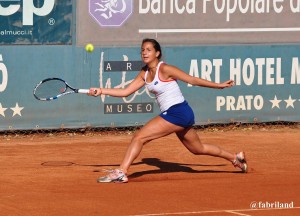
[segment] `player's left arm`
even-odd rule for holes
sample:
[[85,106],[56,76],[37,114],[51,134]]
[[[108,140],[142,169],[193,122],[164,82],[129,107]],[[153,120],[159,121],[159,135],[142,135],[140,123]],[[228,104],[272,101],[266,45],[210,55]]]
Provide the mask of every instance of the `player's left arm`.
[[186,73],[180,69],[174,66],[165,64],[161,66],[161,73],[164,79],[175,79],[180,80],[184,82],[188,83],[194,86],[199,86],[204,87],[221,89],[226,88],[232,87],[234,85],[234,81],[232,80],[228,80],[224,82],[220,83],[217,83],[200,78],[192,76]]

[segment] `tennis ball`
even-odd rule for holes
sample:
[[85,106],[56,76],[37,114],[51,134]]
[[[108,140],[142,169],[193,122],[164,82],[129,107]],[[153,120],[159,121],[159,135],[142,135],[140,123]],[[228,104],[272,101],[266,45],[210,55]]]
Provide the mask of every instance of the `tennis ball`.
[[86,44],[85,48],[86,52],[90,52],[89,53],[93,52],[94,48],[93,44],[89,43],[87,44]]

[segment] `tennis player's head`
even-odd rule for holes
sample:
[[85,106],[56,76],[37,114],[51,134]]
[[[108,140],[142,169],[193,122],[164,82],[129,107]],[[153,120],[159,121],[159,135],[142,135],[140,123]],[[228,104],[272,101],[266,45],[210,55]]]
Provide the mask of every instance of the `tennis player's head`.
[[152,44],[154,49],[155,49],[156,53],[156,57],[160,60],[162,57],[162,53],[160,44],[154,39],[147,38],[143,39],[142,44],[142,48],[145,43],[150,43]]

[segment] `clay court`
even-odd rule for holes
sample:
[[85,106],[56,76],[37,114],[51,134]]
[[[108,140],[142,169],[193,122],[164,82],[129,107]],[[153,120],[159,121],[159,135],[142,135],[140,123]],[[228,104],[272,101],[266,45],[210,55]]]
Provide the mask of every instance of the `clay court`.
[[248,174],[241,173],[228,162],[221,159],[207,156],[195,156],[188,152],[177,139],[175,135],[156,140],[146,145],[141,154],[130,169],[128,184],[100,184],[96,182],[97,177],[105,174],[100,170],[117,167],[131,138],[131,132],[118,134],[86,133],[51,134],[11,135],[1,136],[0,145],[1,152],[0,161],[0,215],[11,216],[56,216],[60,215],[85,216],[115,215],[126,216],[182,215],[229,216],[239,215],[248,216],[300,215],[300,170],[300,147],[299,143],[300,137],[299,126],[294,127],[260,128],[247,127],[237,130],[208,130],[198,131],[204,143],[216,144],[232,152],[243,150],[246,153],[250,169]]

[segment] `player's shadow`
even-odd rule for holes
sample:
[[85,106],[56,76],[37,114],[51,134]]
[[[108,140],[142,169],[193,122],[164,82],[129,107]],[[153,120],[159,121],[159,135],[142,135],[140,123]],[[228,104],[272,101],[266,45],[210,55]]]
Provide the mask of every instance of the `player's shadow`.
[[158,169],[142,171],[140,172],[136,172],[128,176],[128,177],[132,178],[136,178],[149,174],[173,173],[177,172],[194,173],[236,173],[240,171],[222,171],[209,169],[201,170],[196,170],[191,167],[219,167],[228,166],[225,164],[210,165],[200,164],[185,164],[170,162],[163,161],[157,158],[143,158],[141,162],[133,164],[134,165],[145,164],[151,166],[157,167]]
[[[178,172],[193,173],[241,173],[241,171],[227,171],[207,169],[202,170],[198,170],[191,168],[194,167],[223,167],[228,165],[226,164],[217,164],[213,165],[201,164],[184,164],[180,163],[170,162],[163,161],[157,158],[144,158],[140,161],[142,162],[138,162],[131,164],[134,166],[144,164],[150,166],[157,167],[158,169],[142,171],[140,172],[136,172],[128,176],[128,177],[132,178],[136,178],[149,174],[174,173]],[[40,164],[43,166],[57,167],[72,166],[79,166],[100,167],[117,167],[120,165],[118,164],[82,164],[73,162],[65,161],[47,161]],[[100,172],[100,170],[94,170],[94,172]]]

